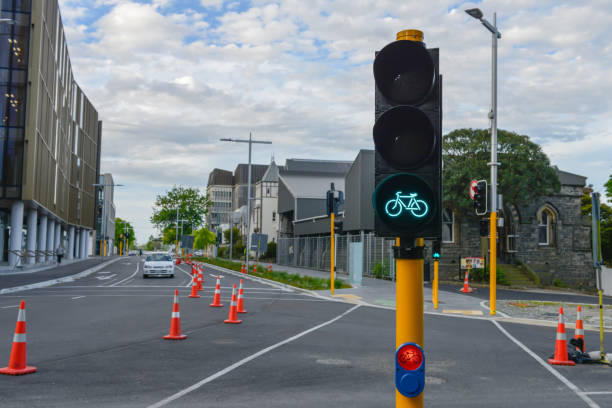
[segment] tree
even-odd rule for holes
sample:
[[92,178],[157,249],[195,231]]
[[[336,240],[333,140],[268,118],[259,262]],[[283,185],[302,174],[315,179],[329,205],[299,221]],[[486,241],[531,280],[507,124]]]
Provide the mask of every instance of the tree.
[[[235,227],[233,227],[232,235],[232,239],[233,245],[242,246],[243,244],[243,239],[239,229]],[[223,232],[225,242],[229,243],[230,241],[230,229],[228,229]]]
[[128,244],[128,248],[123,247],[123,251],[126,251],[127,249],[132,247],[135,241],[135,235],[133,227],[129,222],[118,217],[115,217],[115,231],[114,242],[117,249],[119,249],[120,243],[122,241],[124,246],[126,241],[124,239],[127,230],[128,236],[127,240]]
[[152,235],[150,235],[147,242],[144,246],[144,249],[150,251],[157,251],[161,249],[162,247],[162,242],[160,238],[156,238]]
[[[602,255],[604,263],[608,264],[612,263],[612,207],[604,203],[600,203],[600,231]],[[591,195],[594,186],[590,185],[584,188],[581,200],[581,208],[582,214],[590,218],[592,215],[592,202]]]
[[[502,194],[505,202],[521,205],[528,204],[538,197],[552,194],[560,191],[560,181],[548,158],[538,145],[530,141],[528,136],[502,130],[498,130],[498,160],[501,164],[498,168],[498,192]],[[487,129],[457,129],[444,136],[443,144],[444,160],[443,183],[443,203],[461,214],[474,215],[473,202],[469,197],[469,184],[474,179],[489,179],[490,169],[490,134]]]
[[611,174],[609,179],[604,185],[606,192],[605,194],[607,198],[612,199],[612,176]]
[[164,231],[163,229],[162,238],[162,243],[166,244],[170,244],[174,245],[176,242],[176,228],[174,227],[167,227]]
[[214,233],[206,228],[198,229],[194,234],[194,249],[203,249],[212,244],[216,243],[216,237]]
[[150,220],[157,228],[165,234],[167,229],[171,227],[177,228],[177,207],[178,209],[178,219],[182,220],[183,234],[191,234],[196,229],[204,223],[205,216],[211,203],[198,189],[194,188],[179,186],[175,186],[164,195],[158,195],[153,207],[153,214]]

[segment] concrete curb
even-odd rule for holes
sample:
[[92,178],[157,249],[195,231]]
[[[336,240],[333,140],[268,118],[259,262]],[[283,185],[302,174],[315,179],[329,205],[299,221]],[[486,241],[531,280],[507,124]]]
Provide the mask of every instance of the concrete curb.
[[72,282],[83,277],[85,277],[121,259],[121,257],[116,258],[95,266],[79,273],[63,277],[36,283],[20,286],[10,288],[0,289],[0,295],[19,292],[34,289],[46,287],[55,285],[61,283]]

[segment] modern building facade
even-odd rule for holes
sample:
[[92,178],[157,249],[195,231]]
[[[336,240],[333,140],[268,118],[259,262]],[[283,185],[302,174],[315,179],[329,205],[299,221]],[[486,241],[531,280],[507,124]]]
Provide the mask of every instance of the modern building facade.
[[207,225],[211,228],[215,228],[223,224],[229,224],[230,216],[232,209],[233,175],[231,171],[214,168],[209,175],[208,182],[206,190],[208,199],[212,204],[209,208],[206,218]]
[[0,23],[0,85],[3,89],[0,97],[3,120],[0,124],[0,135],[2,167],[0,171],[0,258],[11,266],[50,261],[53,250],[62,245],[67,259],[75,257],[85,258],[90,252],[91,232],[94,227],[96,170],[99,166],[100,128],[97,111],[74,80],[57,0],[1,1],[2,18],[11,18],[15,24]]

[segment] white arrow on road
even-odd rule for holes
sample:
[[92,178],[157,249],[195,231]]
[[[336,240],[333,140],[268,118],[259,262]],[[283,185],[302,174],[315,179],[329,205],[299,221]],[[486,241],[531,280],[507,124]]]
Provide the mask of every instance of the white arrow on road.
[[117,275],[115,274],[111,274],[113,275],[101,276],[96,277],[96,279],[101,280],[106,280],[110,279],[115,276]]

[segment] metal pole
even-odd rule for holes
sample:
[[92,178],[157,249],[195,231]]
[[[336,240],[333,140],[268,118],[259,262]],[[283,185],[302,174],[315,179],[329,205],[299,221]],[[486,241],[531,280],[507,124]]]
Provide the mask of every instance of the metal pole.
[[[396,314],[396,349],[406,342],[413,342],[423,347],[424,332],[423,328],[424,316],[423,293],[423,267],[424,261],[422,254],[424,243],[424,238],[416,238],[416,248],[411,249],[416,252],[412,259],[396,258],[397,275]],[[411,398],[403,396],[396,388],[396,408],[423,408],[423,393],[416,397]],[[408,243],[406,239],[399,238],[395,241],[402,247],[408,249]]]
[[103,251],[101,252],[101,256],[106,256],[106,209],[106,203],[105,186],[102,186],[103,209],[102,220],[103,224],[102,228],[103,232],[102,236],[103,244]]
[[494,30],[492,33],[492,104],[490,116],[491,122],[491,163],[489,163],[491,167],[491,201],[490,232],[490,315],[496,315],[496,292],[497,236],[497,165],[498,167],[497,158],[497,43],[498,35],[496,23],[496,13],[493,14],[493,24]]
[[230,213],[230,252],[229,257],[230,261],[232,261],[233,243],[233,222],[232,215],[234,215]]
[[249,136],[248,171],[247,201],[247,241],[246,256],[245,260],[247,271],[249,270],[249,263],[250,241],[250,213],[251,199],[250,195],[251,189],[251,168],[252,146],[252,134],[250,131]]
[[177,212],[175,230],[175,257],[178,257],[178,229],[179,211],[179,207],[177,207]]
[[331,249],[331,265],[330,269],[331,273],[331,284],[330,282],[331,295],[334,295],[334,291],[335,287],[334,288],[335,272],[335,236],[334,232],[335,214],[334,212],[331,212]]

